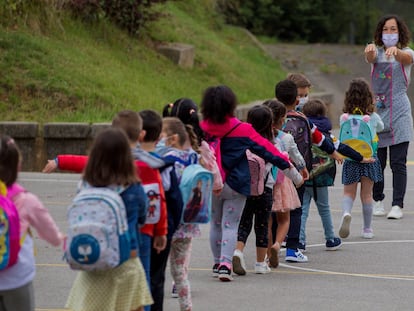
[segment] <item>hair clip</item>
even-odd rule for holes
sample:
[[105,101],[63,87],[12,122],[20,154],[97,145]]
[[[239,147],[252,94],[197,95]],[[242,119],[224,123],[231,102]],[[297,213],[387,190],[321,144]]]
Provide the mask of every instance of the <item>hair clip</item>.
[[10,145],[15,144],[15,142],[13,138],[10,138],[7,142],[6,144],[9,146]]

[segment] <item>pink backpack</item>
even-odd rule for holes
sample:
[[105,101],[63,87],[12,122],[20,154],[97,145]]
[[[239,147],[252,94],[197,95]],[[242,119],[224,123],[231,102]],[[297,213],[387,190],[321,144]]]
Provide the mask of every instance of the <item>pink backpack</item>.
[[253,153],[247,149],[246,151],[246,155],[248,163],[250,175],[250,196],[257,196],[263,194],[264,190],[265,178],[265,161],[260,157]]
[[[21,246],[20,231],[20,223],[18,211],[12,200],[13,197],[25,189],[17,184],[13,184],[10,188],[7,189],[7,196],[5,191],[1,191],[0,196],[0,271],[8,268],[16,263]],[[4,183],[0,187],[1,188],[5,189]]]

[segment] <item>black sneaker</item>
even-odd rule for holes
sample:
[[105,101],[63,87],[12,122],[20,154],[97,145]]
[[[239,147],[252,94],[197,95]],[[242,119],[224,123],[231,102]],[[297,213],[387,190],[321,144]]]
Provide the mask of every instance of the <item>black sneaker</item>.
[[326,250],[332,251],[337,250],[340,246],[341,248],[341,239],[336,237],[335,238],[327,240],[326,243]]
[[225,265],[221,265],[218,270],[219,270],[219,276],[218,276],[220,281],[227,282],[232,281],[233,279],[231,274],[232,274],[231,270],[226,266]]
[[221,266],[218,263],[214,264],[214,265],[212,269],[212,276],[216,278],[219,277],[219,266]]

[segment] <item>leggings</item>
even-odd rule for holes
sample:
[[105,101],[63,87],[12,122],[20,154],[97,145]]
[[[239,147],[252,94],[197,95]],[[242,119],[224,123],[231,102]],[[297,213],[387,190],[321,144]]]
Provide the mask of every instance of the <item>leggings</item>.
[[32,282],[29,283],[21,287],[14,289],[10,290],[6,290],[0,291],[0,311],[34,311],[35,306],[34,297],[34,291]]

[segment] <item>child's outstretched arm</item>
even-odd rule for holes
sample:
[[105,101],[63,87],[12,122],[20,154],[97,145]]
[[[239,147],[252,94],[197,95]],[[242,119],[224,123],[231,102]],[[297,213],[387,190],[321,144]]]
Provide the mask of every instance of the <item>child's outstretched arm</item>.
[[54,171],[59,168],[60,170],[71,171],[77,173],[81,173],[86,166],[88,160],[88,156],[84,155],[74,155],[67,154],[63,155],[58,155],[54,160],[48,160],[48,162],[43,169],[42,172],[46,173],[50,173]]

